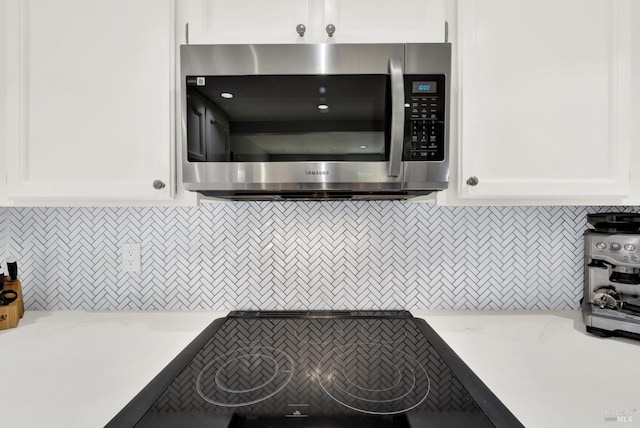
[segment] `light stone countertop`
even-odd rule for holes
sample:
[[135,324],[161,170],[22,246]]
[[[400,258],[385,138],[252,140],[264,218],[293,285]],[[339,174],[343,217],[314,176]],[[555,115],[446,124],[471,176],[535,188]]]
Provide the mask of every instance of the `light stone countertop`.
[[[4,370],[0,382],[2,413],[1,426],[14,428],[23,427],[102,427],[123,407],[200,332],[214,319],[225,316],[226,312],[27,312],[17,328],[0,331],[0,363]],[[413,315],[424,318],[527,428],[545,427],[640,427],[640,342],[624,339],[602,339],[586,334],[578,311],[534,312],[413,311]],[[605,421],[605,417],[625,415],[627,422]]]

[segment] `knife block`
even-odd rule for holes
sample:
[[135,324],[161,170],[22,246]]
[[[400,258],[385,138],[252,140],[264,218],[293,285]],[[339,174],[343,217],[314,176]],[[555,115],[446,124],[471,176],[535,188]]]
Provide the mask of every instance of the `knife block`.
[[17,293],[17,299],[8,305],[0,306],[0,330],[2,330],[16,327],[20,318],[22,318],[24,311],[24,304],[20,280],[10,281],[5,276],[4,281],[4,290],[11,290]]

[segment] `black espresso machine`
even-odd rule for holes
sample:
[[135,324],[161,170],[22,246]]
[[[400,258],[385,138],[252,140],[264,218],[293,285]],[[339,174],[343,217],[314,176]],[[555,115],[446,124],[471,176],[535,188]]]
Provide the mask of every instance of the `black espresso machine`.
[[588,223],[594,228],[584,231],[584,254],[585,260],[584,283],[584,296],[582,302],[582,316],[588,332],[601,336],[621,336],[640,339],[640,214],[630,213],[602,213],[588,215]]

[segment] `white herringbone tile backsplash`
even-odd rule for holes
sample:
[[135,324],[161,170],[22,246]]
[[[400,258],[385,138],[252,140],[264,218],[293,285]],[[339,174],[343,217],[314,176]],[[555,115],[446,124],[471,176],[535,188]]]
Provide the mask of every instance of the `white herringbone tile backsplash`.
[[[436,207],[423,204],[385,201],[377,202],[241,202],[225,204],[208,204],[195,208],[0,208],[0,246],[18,259],[27,309],[40,310],[338,309],[575,309],[582,294],[582,233],[586,226],[586,212],[621,210],[596,207]],[[141,242],[142,273],[121,272],[120,246],[127,242]]]

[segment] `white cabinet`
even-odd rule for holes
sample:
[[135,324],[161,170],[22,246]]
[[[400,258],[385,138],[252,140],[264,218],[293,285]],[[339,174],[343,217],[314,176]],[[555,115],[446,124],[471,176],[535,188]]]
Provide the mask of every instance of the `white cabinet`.
[[640,22],[640,2],[632,2],[632,9],[631,18],[634,25],[632,25],[632,44],[631,48],[632,78],[631,77],[632,84],[630,92],[631,94],[631,117],[632,126],[630,142],[631,142],[631,150],[630,159],[632,163],[630,172],[631,182],[630,196],[623,202],[628,205],[640,205],[640,168],[637,167],[637,160],[640,159],[640,119],[640,85],[640,25],[636,24]]
[[581,199],[595,203],[620,199],[629,193],[630,151],[630,4],[628,0],[531,0],[514,2],[509,0],[459,0],[457,4],[456,56],[457,82],[453,82],[458,105],[452,113],[457,116],[457,126],[452,133],[457,144],[458,167],[452,180],[457,196],[464,200],[500,199],[535,201],[555,198],[560,205],[568,200]]
[[188,24],[189,44],[201,44],[214,43],[218,44],[253,43],[295,43],[298,36],[296,32],[296,25],[301,24],[306,25],[309,9],[308,0],[271,0],[267,2],[256,0],[186,0],[178,2],[178,22],[184,25]]
[[16,205],[33,201],[170,201],[174,192],[174,91],[175,5],[173,0],[7,0],[5,18],[7,34],[7,126],[8,196]]
[[[455,63],[452,79],[451,141],[452,145],[451,184],[444,197],[445,203],[464,204],[491,203],[640,203],[640,173],[633,163],[640,149],[638,88],[640,44],[630,25],[640,19],[640,7],[629,0],[402,0],[379,2],[357,0],[195,0],[0,0],[0,160],[0,204],[97,202],[102,203],[174,202],[181,157],[175,149],[175,135],[181,124],[175,112],[179,84],[175,56],[177,45],[185,42],[187,22],[190,43],[371,43],[444,41],[445,19],[450,21]],[[206,123],[207,110],[200,109],[205,121],[196,123],[200,115],[190,116],[190,126],[202,126],[203,133],[217,131]],[[303,39],[295,32],[298,23],[307,27]],[[336,33],[329,39],[325,29],[331,23]],[[466,184],[470,177],[477,177],[477,186]],[[155,180],[165,184],[162,189],[153,188]],[[636,63],[632,88],[631,63]]]
[[[346,43],[380,43],[445,41],[445,0],[396,0],[392,2],[359,0],[272,0],[267,3],[259,0],[186,0],[178,3],[178,22],[188,23],[189,44],[218,43],[319,43],[331,42]],[[303,38],[299,36],[296,29],[300,23],[306,28]],[[327,33],[327,25],[333,25],[336,31],[331,38]]]
[[330,23],[335,26],[335,41],[341,43],[400,43],[423,42],[445,42],[445,2],[440,0],[404,0],[382,1],[344,0],[325,0],[323,13],[325,26]]
[[[2,130],[6,130],[7,123],[6,118],[7,105],[6,101],[7,87],[6,70],[7,66],[6,55],[6,26],[0,24],[0,205],[7,205],[6,190],[6,155],[7,133]],[[6,16],[6,5],[4,0],[0,0],[0,17]]]

